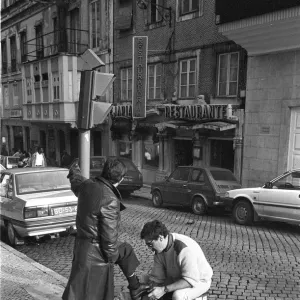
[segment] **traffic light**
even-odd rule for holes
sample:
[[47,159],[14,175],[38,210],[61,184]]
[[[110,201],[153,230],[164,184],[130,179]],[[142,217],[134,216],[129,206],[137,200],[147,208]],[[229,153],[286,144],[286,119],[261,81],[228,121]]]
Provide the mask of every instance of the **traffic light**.
[[104,95],[113,82],[115,78],[114,74],[106,73],[101,73],[96,71],[92,71],[88,70],[81,73],[80,89],[78,111],[78,115],[77,126],[79,129],[83,129],[87,130],[91,128],[96,124],[100,124],[103,123],[111,108],[111,104],[104,102],[99,102],[93,101],[97,98],[95,97]]

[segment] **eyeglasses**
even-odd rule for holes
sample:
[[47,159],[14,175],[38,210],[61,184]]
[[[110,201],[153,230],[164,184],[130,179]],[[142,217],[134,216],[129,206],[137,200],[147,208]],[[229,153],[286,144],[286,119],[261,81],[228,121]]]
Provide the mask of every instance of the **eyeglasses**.
[[150,241],[145,242],[145,243],[149,248],[153,248],[153,244],[154,240]]

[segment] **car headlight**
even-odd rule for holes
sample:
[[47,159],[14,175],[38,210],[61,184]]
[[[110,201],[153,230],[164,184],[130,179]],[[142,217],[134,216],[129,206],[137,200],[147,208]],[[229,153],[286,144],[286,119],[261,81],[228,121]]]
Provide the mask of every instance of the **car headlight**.
[[229,192],[226,192],[225,194],[225,198],[226,196],[228,199],[229,195]]

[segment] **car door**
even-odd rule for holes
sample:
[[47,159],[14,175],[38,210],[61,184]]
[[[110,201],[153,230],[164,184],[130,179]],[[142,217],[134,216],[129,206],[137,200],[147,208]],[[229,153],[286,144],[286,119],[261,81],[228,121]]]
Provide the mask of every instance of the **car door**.
[[295,221],[300,221],[300,171],[293,171],[274,181],[272,188],[263,188],[259,195],[259,203],[261,204],[264,216],[284,221],[286,220]]
[[171,175],[168,179],[168,182],[165,196],[164,197],[164,202],[176,205],[180,205],[187,206],[189,205],[189,200],[188,202],[189,197],[188,190],[188,180],[190,171],[190,167],[178,167]]
[[204,169],[199,168],[195,168],[191,170],[191,172],[190,177],[188,185],[190,197],[191,200],[195,194],[199,195],[203,195],[208,202],[209,207],[213,202],[215,198],[215,193],[213,188]]

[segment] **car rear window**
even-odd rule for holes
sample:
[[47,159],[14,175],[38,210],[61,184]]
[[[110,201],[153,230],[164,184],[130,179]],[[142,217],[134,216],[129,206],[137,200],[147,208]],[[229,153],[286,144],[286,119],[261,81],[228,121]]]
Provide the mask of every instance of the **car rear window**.
[[68,171],[66,170],[54,170],[56,171],[39,172],[19,174],[16,175],[16,186],[18,194],[37,193],[49,191],[53,191],[66,189],[70,189],[70,183],[68,177],[67,179]]
[[212,176],[215,181],[237,181],[237,180],[231,171],[227,170],[210,170],[210,172]]

